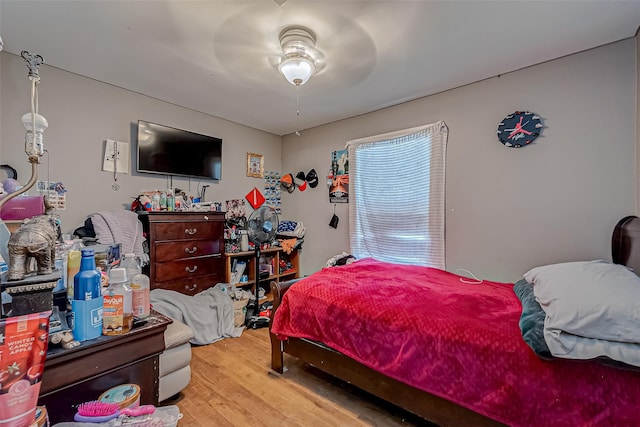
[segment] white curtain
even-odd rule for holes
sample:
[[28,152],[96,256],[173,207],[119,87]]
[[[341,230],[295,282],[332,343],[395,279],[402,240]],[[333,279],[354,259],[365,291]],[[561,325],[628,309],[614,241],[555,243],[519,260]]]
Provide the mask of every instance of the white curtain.
[[350,141],[346,145],[349,155],[349,220],[351,253],[358,258],[371,257],[384,261],[405,264],[413,264],[445,269],[445,160],[448,129],[444,121],[396,132]]

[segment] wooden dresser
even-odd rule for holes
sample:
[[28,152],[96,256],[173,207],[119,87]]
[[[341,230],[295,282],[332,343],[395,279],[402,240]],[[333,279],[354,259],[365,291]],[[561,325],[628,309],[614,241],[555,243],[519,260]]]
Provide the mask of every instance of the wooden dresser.
[[193,295],[216,284],[225,280],[224,247],[224,212],[148,212],[139,214],[149,246],[150,264],[144,269],[150,278],[151,289],[163,289],[172,290],[189,295]]

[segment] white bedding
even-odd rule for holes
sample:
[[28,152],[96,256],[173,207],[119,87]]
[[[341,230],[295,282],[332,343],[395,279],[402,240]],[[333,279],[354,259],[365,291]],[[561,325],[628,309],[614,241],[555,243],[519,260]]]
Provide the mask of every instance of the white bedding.
[[602,356],[640,367],[640,277],[623,266],[600,260],[583,262],[573,262],[550,265],[534,268],[523,276],[528,282],[533,284],[534,295],[546,314],[544,325],[544,338],[553,356],[564,358],[581,359],[590,359]]

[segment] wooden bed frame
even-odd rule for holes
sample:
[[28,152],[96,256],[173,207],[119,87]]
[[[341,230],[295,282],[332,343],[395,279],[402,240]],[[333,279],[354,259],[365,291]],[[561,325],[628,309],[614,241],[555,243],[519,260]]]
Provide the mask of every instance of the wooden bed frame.
[[[451,402],[395,380],[367,367],[344,355],[321,344],[310,340],[297,338],[289,338],[284,341],[279,340],[274,334],[270,333],[272,353],[271,360],[272,369],[281,374],[285,372],[284,361],[284,353],[289,354],[320,370],[357,387],[416,415],[441,426],[504,426],[504,425]],[[272,318],[280,303],[284,294],[292,284],[301,279],[295,279],[290,281],[277,283],[271,281],[271,291],[273,298]]]
[[[320,370],[402,408],[424,419],[442,426],[504,426],[502,424],[454,403],[410,386],[388,377],[363,365],[344,355],[321,344],[307,339],[291,338],[284,341],[279,340],[274,334],[270,333],[272,353],[271,358],[271,368],[277,372],[284,373],[284,353],[289,354]],[[612,238],[612,254],[614,263],[625,264],[640,273],[640,217],[628,216],[619,221],[614,230]],[[272,319],[284,295],[291,285],[301,279],[296,279],[285,282],[271,282],[271,291],[273,298],[273,308]]]

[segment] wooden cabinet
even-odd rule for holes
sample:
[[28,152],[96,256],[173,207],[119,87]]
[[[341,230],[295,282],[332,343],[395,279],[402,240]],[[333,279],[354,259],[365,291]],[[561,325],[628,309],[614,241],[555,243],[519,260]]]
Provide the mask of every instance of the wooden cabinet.
[[224,226],[224,213],[216,212],[148,212],[139,214],[149,245],[150,263],[144,272],[150,276],[151,289],[163,289],[172,290],[189,295],[193,295],[218,283],[224,281],[224,260],[223,256],[224,244],[223,236]]
[[70,420],[77,411],[78,404],[84,401],[97,400],[101,393],[112,387],[123,384],[134,383],[140,386],[140,403],[158,405],[159,391],[159,356],[164,350],[164,332],[172,320],[165,316],[152,310],[150,317],[144,325],[134,327],[126,334],[115,336],[101,336],[92,340],[84,341],[81,346],[70,349],[64,349],[60,347],[50,347],[47,353],[38,402],[39,405],[46,405],[50,423],[55,424]]
[[[260,255],[265,258],[265,264],[272,265],[273,273],[268,277],[260,280],[260,284],[269,288],[268,285],[270,281],[282,281],[297,278],[299,277],[299,250],[295,249],[289,254],[285,253],[282,248],[272,248],[260,250]],[[256,260],[254,251],[246,251],[248,252],[230,253],[225,253],[225,282],[230,283],[234,261],[239,261],[247,263],[244,274],[248,276],[248,282],[238,283],[237,286],[249,286],[253,287],[255,283],[255,266]]]

